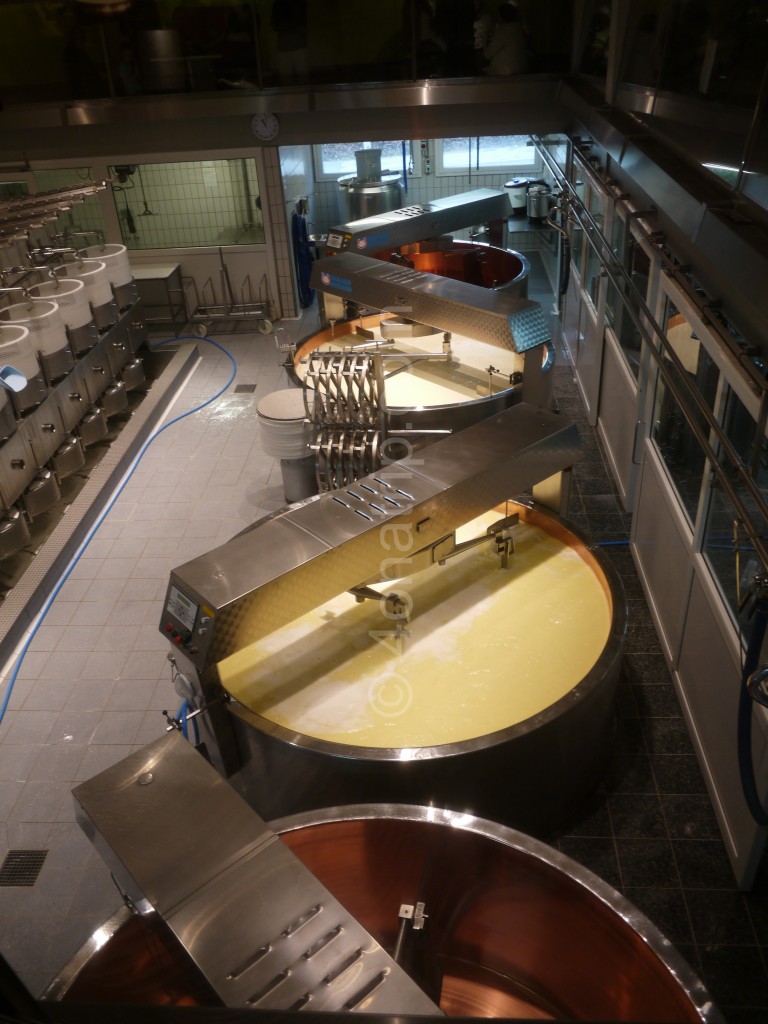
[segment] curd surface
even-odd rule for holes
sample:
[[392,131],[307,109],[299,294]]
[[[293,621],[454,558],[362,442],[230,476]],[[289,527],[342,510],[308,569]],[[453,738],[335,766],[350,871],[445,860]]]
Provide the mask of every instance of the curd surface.
[[[301,361],[310,350],[318,352],[356,351],[356,346],[364,345],[358,350],[369,353],[382,352],[386,404],[388,408],[403,408],[449,406],[495,394],[510,387],[510,376],[523,368],[523,357],[513,351],[456,333],[451,336],[451,351],[443,357],[443,332],[417,337],[397,338],[388,343],[382,337],[377,318],[365,318],[360,322],[374,334],[372,341],[381,343],[378,350],[368,341],[353,332],[344,334],[336,327],[336,336],[301,348],[295,364],[297,375],[304,381],[306,374],[306,364]],[[440,357],[424,359],[425,355]]]
[[[533,717],[567,694],[594,666],[609,638],[612,610],[607,583],[577,542],[567,544],[544,528],[522,520],[513,530],[514,548],[510,568],[504,570],[490,540],[445,562],[400,580],[374,585],[384,595],[397,590],[412,608],[405,636],[397,638],[396,623],[386,617],[383,601],[369,599],[360,604],[346,592],[218,664],[222,684],[241,704],[286,729],[327,741],[364,747],[415,748],[448,744],[488,735]],[[457,531],[457,542],[479,535],[504,515],[504,509],[487,513]],[[382,561],[396,553],[382,550]]]

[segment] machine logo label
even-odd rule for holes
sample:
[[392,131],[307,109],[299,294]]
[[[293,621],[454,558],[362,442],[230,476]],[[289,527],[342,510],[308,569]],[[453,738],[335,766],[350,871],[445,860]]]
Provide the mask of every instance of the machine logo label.
[[344,292],[351,292],[351,280],[337,276],[324,270],[321,274],[321,281],[324,286]]
[[369,235],[359,237],[356,241],[356,249],[363,250],[370,246],[383,247],[389,244],[389,235],[387,231],[380,231]]

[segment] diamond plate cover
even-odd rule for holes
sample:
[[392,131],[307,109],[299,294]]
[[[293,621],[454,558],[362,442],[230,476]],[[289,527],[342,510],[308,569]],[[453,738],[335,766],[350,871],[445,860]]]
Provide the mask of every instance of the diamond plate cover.
[[512,212],[508,193],[490,189],[478,189],[420,204],[414,204],[397,210],[385,212],[332,228],[328,234],[330,248],[332,238],[339,238],[338,251],[374,253],[449,232],[507,217]]
[[[342,253],[313,262],[311,285],[319,290],[377,309],[394,312],[441,330],[465,335],[518,353],[551,338],[539,303],[476,285],[385,262],[353,253]],[[518,340],[516,329],[522,334]]]
[[288,1011],[297,1009],[438,1015],[442,1012],[376,941],[348,912],[220,775],[179,733],[172,731],[74,789],[80,825],[96,845],[118,881],[135,902],[146,899],[161,916],[227,1006]]
[[415,453],[412,459],[396,462],[342,490],[325,493],[289,509],[172,572],[169,590],[174,587],[205,612],[203,626],[195,625],[188,652],[199,671],[219,661],[377,573],[397,529],[410,540],[414,552],[438,540],[491,507],[526,490],[575,462],[580,445],[577,427],[561,416],[521,403]]

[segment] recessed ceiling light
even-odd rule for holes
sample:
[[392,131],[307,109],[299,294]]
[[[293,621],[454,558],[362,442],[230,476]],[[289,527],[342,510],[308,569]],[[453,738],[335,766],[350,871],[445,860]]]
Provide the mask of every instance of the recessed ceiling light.
[[91,8],[94,12],[105,14],[116,14],[123,13],[131,6],[132,0],[77,0],[78,3],[84,4]]

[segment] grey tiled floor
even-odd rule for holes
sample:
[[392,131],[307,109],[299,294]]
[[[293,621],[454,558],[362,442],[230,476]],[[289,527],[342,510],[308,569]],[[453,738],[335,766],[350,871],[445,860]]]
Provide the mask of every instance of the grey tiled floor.
[[[56,972],[120,903],[104,864],[75,822],[71,789],[164,732],[163,708],[175,712],[180,702],[171,684],[167,641],[158,630],[170,568],[218,545],[252,522],[285,503],[279,465],[262,452],[255,408],[260,397],[288,384],[272,336],[240,334],[217,337],[237,360],[237,374],[232,387],[215,403],[164,430],[152,444],[52,604],[23,661],[0,732],[0,863],[9,849],[49,850],[36,884],[32,888],[0,887],[0,950],[34,995],[41,992]],[[210,397],[228,381],[232,364],[217,348],[200,341],[201,360],[169,414],[168,420]],[[303,320],[281,323],[297,338],[317,328],[314,308]],[[256,384],[253,393],[234,393],[237,384]]]

